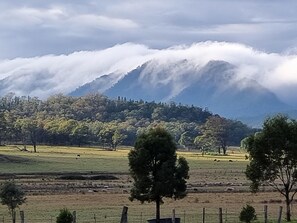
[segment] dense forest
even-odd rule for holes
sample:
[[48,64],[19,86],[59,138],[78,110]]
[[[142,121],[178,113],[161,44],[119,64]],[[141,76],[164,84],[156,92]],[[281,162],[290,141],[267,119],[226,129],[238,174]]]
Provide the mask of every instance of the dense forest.
[[0,144],[23,144],[25,149],[27,144],[33,145],[36,152],[37,144],[90,146],[97,145],[103,146],[108,149],[116,149],[118,145],[123,145],[132,146],[138,134],[149,128],[156,126],[161,126],[170,132],[176,142],[181,148],[207,150],[213,150],[225,153],[228,145],[240,145],[240,140],[255,131],[238,121],[230,120],[213,114],[206,109],[192,106],[185,106],[180,104],[170,103],[160,103],[128,100],[119,96],[116,100],[112,100],[100,94],[92,94],[81,97],[74,97],[62,95],[58,95],[52,96],[45,100],[41,100],[35,97],[29,97],[25,96],[19,97],[12,93],[0,98]]

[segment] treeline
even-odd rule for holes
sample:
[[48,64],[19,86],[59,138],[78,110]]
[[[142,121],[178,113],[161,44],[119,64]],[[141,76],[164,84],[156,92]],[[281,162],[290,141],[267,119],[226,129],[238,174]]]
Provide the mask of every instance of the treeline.
[[12,94],[0,98],[0,144],[32,144],[35,151],[37,144],[64,145],[99,145],[114,149],[119,145],[133,145],[138,134],[154,126],[160,125],[167,129],[172,135],[174,139],[180,146],[188,148],[205,149],[225,149],[225,146],[232,145],[239,145],[241,139],[250,134],[253,130],[238,121],[234,121],[223,118],[199,107],[178,105],[174,103],[161,103],[127,100],[121,97],[116,100],[112,100],[100,94],[92,94],[80,97],[74,97],[62,95],[58,95],[52,96],[45,100],[41,100],[35,97],[19,97]]

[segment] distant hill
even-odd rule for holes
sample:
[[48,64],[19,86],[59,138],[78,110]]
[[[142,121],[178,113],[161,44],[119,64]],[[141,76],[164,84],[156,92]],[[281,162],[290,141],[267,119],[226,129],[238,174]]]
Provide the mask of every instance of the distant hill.
[[115,98],[119,96],[129,99],[139,100],[168,102],[172,101],[179,103],[198,106],[206,108],[213,112],[224,116],[230,118],[242,120],[254,126],[258,126],[259,123],[252,118],[264,117],[268,114],[293,110],[292,108],[279,100],[276,95],[261,85],[256,80],[245,78],[238,78],[236,74],[236,67],[233,65],[224,61],[210,61],[202,66],[194,66],[187,60],[182,60],[164,64],[156,60],[152,60],[123,75],[119,80],[112,79],[112,74],[102,76],[91,82],[80,87],[70,94],[78,96],[93,92],[100,92],[110,97]]
[[114,76],[117,76],[113,73],[110,74],[101,76],[102,77],[97,78],[93,81],[81,86],[80,86],[68,95],[75,96],[79,96],[86,95],[90,93],[104,92],[104,91],[108,89],[117,81],[117,77]]
[[[243,121],[253,126],[259,126],[266,116],[278,113],[285,113],[291,115],[296,114],[297,106],[295,98],[297,82],[291,81],[286,71],[293,77],[295,72],[294,67],[282,63],[282,55],[275,56],[264,52],[257,52],[249,47],[239,44],[212,42],[194,44],[190,46],[177,46],[166,49],[149,49],[145,46],[129,43],[115,46],[105,50],[81,52],[77,52],[67,55],[49,55],[33,58],[17,58],[10,60],[0,61],[0,96],[4,96],[12,92],[19,96],[25,95],[46,99],[57,94],[69,95],[78,97],[92,93],[99,93],[114,99],[121,98],[136,100],[163,102],[197,106],[222,116]],[[283,68],[288,66],[288,70]]]

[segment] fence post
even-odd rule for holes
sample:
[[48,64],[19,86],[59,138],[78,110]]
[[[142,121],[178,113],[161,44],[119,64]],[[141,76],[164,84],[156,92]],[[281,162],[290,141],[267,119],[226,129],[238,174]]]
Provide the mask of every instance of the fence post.
[[282,208],[284,207],[280,206],[279,211],[278,219],[278,223],[281,223],[282,213]]
[[25,223],[24,216],[24,211],[20,211],[20,213],[21,223]]
[[73,211],[73,223],[76,223],[76,211]]
[[122,212],[121,220],[120,223],[128,223],[128,215],[127,217],[128,213],[128,207],[124,206]]
[[264,223],[268,223],[268,210],[267,212],[268,207],[266,204],[264,207]]
[[172,223],[175,223],[175,209],[173,209],[172,212]]
[[205,208],[203,208],[202,215],[202,223],[205,223]]
[[219,223],[223,223],[222,209],[223,208],[219,208]]
[[96,223],[96,214],[94,214],[94,222]]
[[226,207],[225,216],[225,223],[227,222],[227,218],[228,214],[227,209]]

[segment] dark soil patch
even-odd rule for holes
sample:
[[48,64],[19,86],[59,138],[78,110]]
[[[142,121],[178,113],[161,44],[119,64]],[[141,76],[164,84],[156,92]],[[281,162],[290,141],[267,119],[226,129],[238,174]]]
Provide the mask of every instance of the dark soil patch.
[[63,175],[58,178],[58,179],[67,180],[117,180],[118,178],[118,177],[111,175],[105,175],[107,174],[99,175],[88,176],[78,175],[71,175],[67,174],[69,175]]
[[29,159],[18,156],[2,155],[0,153],[0,163],[23,163],[30,162],[30,160]]

